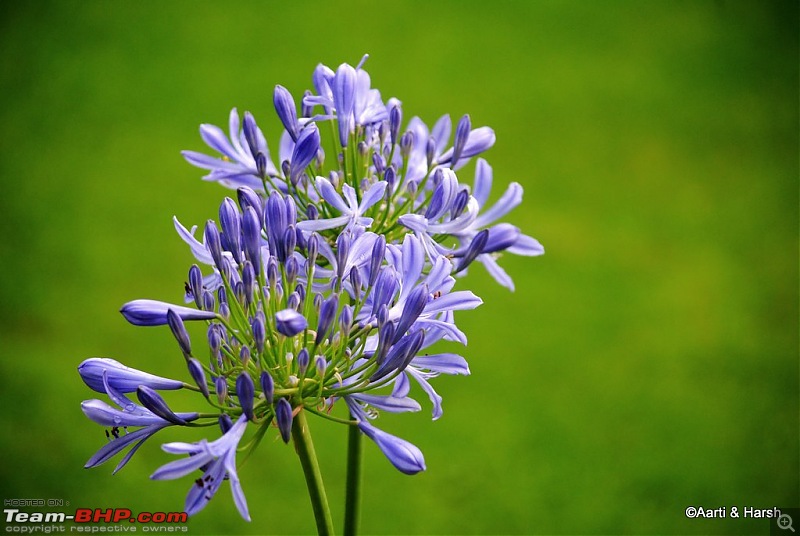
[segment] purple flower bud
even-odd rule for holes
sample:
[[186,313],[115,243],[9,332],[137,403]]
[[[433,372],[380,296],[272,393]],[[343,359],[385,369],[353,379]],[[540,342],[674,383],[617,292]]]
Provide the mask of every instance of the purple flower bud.
[[265,343],[266,335],[265,326],[264,322],[261,317],[257,316],[252,323],[252,329],[254,340],[258,354],[263,353]]
[[106,392],[103,380],[103,375],[105,371],[108,384],[113,388],[124,393],[135,391],[139,385],[145,385],[155,389],[166,390],[180,389],[184,386],[182,382],[154,375],[128,367],[110,358],[90,358],[83,361],[78,367],[78,371],[83,381],[93,390],[102,393]]
[[159,417],[174,424],[181,425],[185,425],[186,421],[174,413],[168,406],[162,397],[153,389],[145,385],[141,385],[136,389],[137,397],[143,406]]
[[[224,303],[220,305],[219,310],[219,315],[225,319],[225,320],[229,320],[230,318],[230,309],[227,303]],[[241,286],[241,283],[239,283],[239,286]]]
[[435,188],[427,209],[424,215],[424,217],[430,220],[433,219],[437,219],[448,209],[444,204],[446,201],[445,197],[447,188],[440,182]]
[[304,118],[310,118],[313,113],[313,107],[306,104],[306,99],[313,96],[312,92],[309,89],[304,92],[303,100],[301,104],[301,113]]
[[307,247],[307,242],[303,233],[300,228],[295,227],[296,237],[296,243],[298,248],[301,252],[305,252]]
[[370,255],[369,266],[369,286],[372,287],[377,279],[381,269],[381,264],[383,263],[383,259],[386,254],[386,237],[382,235],[378,235],[378,237],[372,245],[372,254]]
[[323,296],[319,293],[315,293],[314,297],[313,298],[313,305],[318,315],[323,301]]
[[316,232],[313,232],[310,236],[308,240],[307,247],[307,257],[309,265],[314,265],[316,261],[318,253],[319,243],[319,238]]
[[423,311],[428,301],[429,292],[427,284],[422,284],[413,289],[409,295],[404,306],[399,322],[397,324],[393,342],[397,342],[411,327]]
[[426,144],[426,162],[429,169],[432,167],[436,153],[436,141],[433,137],[429,137]]
[[317,220],[319,217],[319,212],[317,208],[313,203],[309,203],[306,208],[306,215],[308,220]]
[[346,265],[350,249],[351,241],[351,237],[349,233],[343,233],[338,236],[336,241],[337,251],[337,277],[340,281],[344,276],[344,269]]
[[264,394],[265,398],[269,404],[273,404],[274,390],[274,382],[270,374],[266,371],[262,371],[260,377],[260,382],[262,390]]
[[241,187],[237,189],[237,196],[242,212],[244,212],[248,206],[253,208],[257,214],[261,214],[263,211],[261,199],[255,191],[248,187]]
[[186,355],[191,355],[191,345],[189,335],[181,318],[171,309],[167,311],[167,322],[182,351]]
[[396,171],[393,164],[392,166],[387,167],[384,173],[384,179],[387,183],[386,191],[387,199],[393,194],[394,187],[396,180]]
[[444,178],[444,173],[443,169],[439,167],[434,171],[433,176],[433,181],[432,183],[434,187],[437,187],[443,182]]
[[301,304],[305,300],[306,292],[304,284],[301,282],[296,285],[295,289],[295,293],[299,296]]
[[[124,304],[120,311],[127,321],[134,325],[143,326],[154,326],[167,324],[167,311],[171,309],[183,320],[208,320],[216,318],[216,314],[211,311],[202,311],[154,300],[135,300]],[[209,294],[205,290],[203,294]]]
[[263,180],[267,177],[267,171],[268,163],[266,155],[262,152],[259,151],[254,158],[256,165],[256,171],[258,176]]
[[298,372],[300,376],[304,376],[307,370],[310,360],[308,351],[304,348],[299,351],[297,358]]
[[353,319],[353,311],[352,306],[346,304],[343,308],[339,318],[340,331],[344,340],[346,340],[349,336],[352,327]]
[[288,337],[292,337],[303,331],[307,326],[307,321],[301,314],[294,310],[288,308],[275,313],[276,327],[278,332]]
[[488,229],[484,229],[475,235],[468,247],[466,252],[457,265],[454,273],[457,273],[465,269],[482,251],[486,245],[488,239],[489,231]]
[[329,174],[329,181],[333,186],[334,188],[338,190],[339,186],[339,175],[336,170],[331,170]]
[[416,194],[418,185],[416,180],[408,180],[405,184],[405,188],[409,195],[413,197]]
[[252,114],[247,110],[244,115],[243,128],[244,136],[251,153],[254,157],[259,152],[258,135],[258,128]]
[[202,273],[197,265],[192,265],[189,271],[189,287],[190,287],[192,296],[198,309],[200,309],[202,305],[203,279]]
[[300,297],[297,292],[292,292],[287,299],[287,308],[297,311],[299,307],[300,303]]
[[400,141],[400,145],[401,155],[407,159],[414,144],[415,136],[412,131],[406,131],[401,137]]
[[489,233],[486,244],[480,253],[491,253],[504,250],[514,245],[520,239],[520,229],[514,226],[506,223],[500,223],[488,229]]
[[233,426],[233,422],[228,414],[221,414],[218,419],[219,426],[221,431],[223,435],[227,433]]
[[285,214],[284,225],[288,227],[289,226],[295,226],[297,222],[297,208],[296,203],[294,198],[290,196],[286,196],[284,199],[285,210]]
[[375,358],[378,364],[383,365],[386,359],[386,355],[394,340],[395,328],[394,324],[390,322],[385,322],[380,324],[379,333],[379,341],[375,353]]
[[255,388],[253,380],[247,372],[241,372],[237,378],[236,383],[236,391],[238,400],[244,414],[248,420],[253,421],[254,419],[253,409]]
[[[424,341],[424,331],[420,330],[403,337],[390,348],[385,359],[381,363],[378,369],[370,378],[370,382],[374,382],[395,371],[402,372],[421,348]],[[385,325],[392,325],[388,323]]]
[[357,144],[357,150],[359,154],[359,156],[363,158],[364,157],[368,155],[369,149],[368,145],[364,142],[362,141]]
[[203,305],[205,310],[209,312],[213,311],[215,307],[215,300],[212,294],[208,291],[204,291],[203,296]]
[[339,295],[333,294],[321,304],[319,316],[319,320],[315,342],[318,346],[325,338],[333,322],[338,306]]
[[361,421],[358,425],[362,432],[375,442],[376,444],[395,468],[406,474],[412,475],[425,470],[426,468],[423,454],[416,446],[404,440],[383,431],[373,426],[365,421]]
[[224,287],[219,287],[217,290],[218,303],[219,301],[220,305],[229,303],[228,302],[227,297],[227,292]]
[[355,69],[346,63],[339,66],[333,81],[332,94],[337,116],[339,131],[339,140],[342,147],[346,147],[353,119],[352,115],[355,101],[356,83],[357,77]]
[[350,282],[353,289],[353,297],[360,297],[361,285],[362,285],[360,273],[357,266],[355,266],[350,269],[349,278]]
[[452,156],[450,162],[452,168],[457,164],[459,159],[468,140],[471,130],[471,123],[469,115],[465,114],[458,123],[456,130]]
[[204,370],[200,362],[194,358],[190,358],[187,362],[187,367],[192,378],[205,397],[209,399],[209,391]]
[[390,303],[396,293],[398,284],[394,269],[389,268],[385,268],[380,271],[373,292],[373,309],[372,314],[376,314],[382,305]]
[[396,144],[399,133],[402,117],[402,112],[399,106],[395,106],[391,108],[389,115],[390,137],[392,145]]
[[320,146],[320,137],[318,129],[313,124],[303,129],[292,152],[290,180],[295,184],[300,175],[317,154]]
[[275,288],[277,284],[279,278],[278,263],[276,257],[270,256],[267,262],[267,277],[269,284],[270,288]]
[[278,257],[281,262],[285,262],[293,253],[296,247],[296,234],[294,225],[289,225],[286,229],[283,236],[283,239],[279,245],[278,250]]
[[242,219],[242,227],[246,257],[251,263],[256,274],[260,273],[261,269],[261,228],[260,219],[253,208],[249,206],[245,210]]
[[206,224],[204,234],[205,244],[211,255],[217,268],[221,271],[223,270],[222,254],[221,249],[221,241],[217,227],[213,220],[208,220]]
[[278,192],[273,191],[267,200],[264,212],[264,219],[269,245],[270,254],[274,256],[277,255],[277,249],[279,241],[283,239],[283,233],[286,227],[286,205]]
[[293,285],[297,277],[299,270],[299,265],[296,257],[292,256],[289,256],[286,261],[285,266],[285,272],[288,285]]
[[376,173],[380,174],[384,172],[385,168],[385,162],[383,158],[378,152],[372,154],[372,161],[375,168]]
[[219,214],[220,222],[223,232],[222,238],[224,248],[232,254],[237,264],[241,264],[241,237],[240,216],[235,202],[231,199],[226,197],[220,207]]
[[450,210],[451,214],[451,220],[455,219],[461,215],[466,207],[470,197],[469,193],[465,187],[457,193]]
[[291,436],[291,432],[293,417],[291,404],[284,398],[280,398],[275,407],[275,414],[277,423],[281,437],[285,443],[289,443]]
[[[284,160],[281,164],[281,171],[283,175],[284,178],[289,178],[291,175],[291,164],[289,160]],[[296,185],[296,181],[291,184]]]
[[252,302],[256,281],[256,275],[252,264],[249,260],[245,260],[242,272],[242,283],[245,302],[247,306]]
[[243,345],[240,350],[239,354],[240,360],[245,368],[246,367],[251,357],[251,352],[249,346]]
[[213,323],[208,327],[207,334],[208,342],[210,349],[214,352],[215,356],[221,349],[222,337],[217,324]]
[[228,393],[227,383],[224,377],[218,376],[215,380],[215,389],[217,396],[218,401],[220,405],[224,405],[227,397]]
[[299,125],[297,119],[297,115],[295,103],[291,94],[287,89],[280,85],[276,85],[273,96],[273,101],[278,117],[291,137],[293,141],[297,141]]
[[324,378],[325,373],[327,366],[327,362],[324,355],[317,355],[314,362],[315,363],[315,367],[320,377],[320,378]]

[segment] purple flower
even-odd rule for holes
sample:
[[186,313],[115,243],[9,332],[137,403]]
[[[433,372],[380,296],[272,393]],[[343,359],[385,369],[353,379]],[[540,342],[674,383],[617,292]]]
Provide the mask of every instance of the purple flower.
[[186,443],[178,442],[163,444],[162,450],[174,454],[188,454],[188,457],[165,464],[151,475],[152,480],[169,480],[183,477],[198,469],[203,469],[204,473],[192,486],[186,498],[184,510],[190,515],[194,515],[205,507],[227,477],[230,483],[234,501],[241,516],[246,520],[250,520],[246,501],[236,469],[236,451],[247,425],[247,417],[243,414],[230,429],[219,439],[210,443],[205,438],[196,443]]
[[123,393],[136,391],[139,386],[143,385],[154,389],[165,390],[175,390],[183,387],[183,382],[153,375],[124,365],[115,360],[108,358],[90,358],[83,361],[78,367],[78,371],[85,384],[95,391],[103,393],[107,392],[105,376],[109,385],[116,390]]
[[279,311],[275,314],[276,328],[278,332],[288,337],[292,337],[300,333],[307,327],[308,323],[304,316],[292,309],[286,309]]
[[371,185],[368,190],[364,193],[360,203],[357,199],[355,190],[348,184],[342,185],[343,197],[339,194],[329,180],[323,177],[317,177],[316,184],[323,198],[342,215],[334,218],[301,221],[296,225],[302,230],[308,232],[335,228],[347,225],[349,227],[356,226],[369,227],[374,219],[364,216],[366,211],[382,199],[386,186],[386,181],[380,181]]
[[259,153],[263,155],[266,175],[278,176],[277,170],[269,158],[269,152],[265,138],[249,113],[245,114],[245,128],[241,129],[237,109],[232,108],[229,118],[229,139],[220,128],[206,123],[200,126],[200,134],[206,144],[221,154],[223,158],[217,158],[193,151],[182,151],[184,157],[190,164],[212,171],[203,179],[218,182],[229,188],[244,186],[263,191],[263,186],[256,157]]
[[127,303],[122,307],[120,311],[128,322],[135,325],[142,326],[155,326],[167,324],[167,313],[170,309],[175,313],[183,320],[210,320],[216,318],[216,313],[209,311],[202,311],[155,300],[139,299]]
[[[147,439],[160,430],[175,423],[164,419],[145,408],[134,403],[109,382],[109,375],[107,371],[102,374],[103,387],[102,392],[106,392],[111,400],[122,409],[118,410],[100,400],[95,399],[82,402],[81,407],[85,415],[97,424],[112,428],[111,433],[113,439],[101,448],[86,462],[85,467],[90,468],[104,463],[129,446],[133,445],[114,470],[114,474],[125,466],[136,451]],[[185,422],[194,420],[198,418],[198,413],[179,413],[173,415]],[[130,426],[140,426],[144,427],[132,432],[126,430]],[[119,433],[121,427],[124,433]]]
[[[507,214],[522,202],[523,189],[518,183],[512,182],[501,197],[490,208],[485,208],[491,191],[493,174],[491,166],[483,158],[477,159],[473,195],[481,212],[469,225],[453,233],[461,242],[465,249],[480,231]],[[489,234],[486,244],[477,258],[486,268],[497,282],[513,291],[514,283],[504,270],[499,266],[493,253],[504,250],[514,254],[525,256],[536,256],[544,254],[544,248],[536,239],[520,233],[517,228],[508,224],[497,224],[489,228]]]

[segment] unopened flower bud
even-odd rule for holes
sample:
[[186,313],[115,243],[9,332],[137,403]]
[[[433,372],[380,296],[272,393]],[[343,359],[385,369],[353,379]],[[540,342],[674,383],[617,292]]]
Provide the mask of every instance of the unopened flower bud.
[[209,391],[204,370],[200,362],[194,358],[190,358],[187,362],[187,367],[192,378],[205,397],[209,399]]
[[301,376],[304,376],[307,370],[310,360],[308,351],[304,348],[300,350],[297,356],[298,371]]
[[280,434],[283,441],[288,444],[291,438],[291,432],[293,417],[291,404],[285,398],[281,398],[277,403],[275,407],[275,415]]
[[241,372],[237,378],[236,383],[236,391],[238,400],[244,414],[248,420],[254,420],[253,407],[255,387],[252,379],[247,372]]
[[218,270],[221,272],[223,271],[222,253],[221,246],[221,241],[217,227],[213,220],[208,220],[205,227],[204,236],[205,244]]
[[261,388],[264,394],[265,398],[269,404],[273,404],[274,390],[274,382],[270,374],[266,371],[262,371],[260,376],[260,380]]
[[275,313],[276,328],[278,332],[288,337],[292,337],[303,331],[307,326],[307,322],[304,316],[292,309],[285,309]]
[[183,354],[187,356],[191,354],[191,345],[189,336],[182,319],[180,317],[177,313],[171,309],[167,311],[167,322],[174,336],[178,342]]
[[228,394],[227,382],[222,376],[218,376],[215,380],[215,389],[217,396],[218,401],[220,405],[224,405]]
[[221,431],[223,435],[227,433],[233,426],[233,422],[228,414],[221,414],[218,419],[218,423]]
[[159,417],[174,424],[185,425],[186,421],[174,413],[168,406],[164,399],[153,389],[145,385],[140,385],[137,389],[137,397],[143,406]]

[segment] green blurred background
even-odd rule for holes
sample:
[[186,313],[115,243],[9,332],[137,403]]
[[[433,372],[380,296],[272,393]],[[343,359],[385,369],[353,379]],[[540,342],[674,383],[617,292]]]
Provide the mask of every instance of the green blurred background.
[[[465,283],[486,300],[482,307],[457,318],[471,342],[465,350],[473,376],[439,380],[446,415],[432,424],[428,404],[419,415],[383,416],[381,426],[416,443],[425,453],[428,471],[412,478],[396,472],[372,444],[365,451],[363,531],[372,534],[627,534],[768,533],[766,521],[685,519],[686,506],[798,506],[798,3],[794,1],[594,2],[284,2],[10,2],[0,7],[0,214],[2,273],[0,278],[1,480],[3,498],[62,498],[79,507],[127,507],[137,511],[179,511],[192,479],[151,483],[146,477],[170,457],[157,444],[192,436],[170,429],[145,446],[122,472],[111,477],[112,464],[85,471],[82,463],[106,441],[103,430],[84,419],[78,403],[93,396],[76,375],[77,364],[88,356],[109,356],[165,376],[185,377],[182,360],[167,329],[130,327],[116,311],[134,297],[179,300],[191,255],[172,230],[172,214],[189,225],[213,217],[226,189],[200,181],[201,172],[182,161],[180,149],[205,150],[196,129],[201,122],[225,124],[231,106],[253,112],[276,150],[279,124],[271,105],[272,88],[279,82],[299,97],[316,64],[356,63],[366,51],[374,87],[403,101],[406,119],[418,114],[430,124],[444,112],[495,128],[498,142],[486,156],[495,169],[495,198],[512,179],[525,186],[525,202],[509,219],[543,242],[548,254],[537,259],[506,257],[501,261],[518,286],[515,294],[502,289],[476,266]],[[272,436],[240,472],[254,521],[239,520],[227,487],[189,524],[194,533],[297,534],[315,530],[296,455]],[[343,501],[345,429],[315,418],[311,425],[338,525]],[[169,398],[179,407],[188,398]]]

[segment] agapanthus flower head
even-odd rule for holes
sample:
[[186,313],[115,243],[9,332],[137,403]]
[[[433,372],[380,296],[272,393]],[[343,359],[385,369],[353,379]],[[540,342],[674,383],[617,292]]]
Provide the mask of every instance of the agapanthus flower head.
[[[513,283],[496,262],[504,251],[524,255],[543,254],[541,245],[511,224],[497,221],[522,201],[522,187],[514,182],[492,206],[488,204],[493,171],[482,157],[476,160],[474,183],[466,185],[458,174],[464,165],[493,146],[496,136],[490,127],[473,128],[473,118],[464,114],[453,129],[449,114],[441,117],[430,130],[417,116],[403,126],[403,105],[395,97],[384,101],[363,67],[366,56],[355,67],[345,62],[335,70],[319,64],[312,75],[314,90],[303,93],[300,118],[290,91],[278,84],[273,93],[273,104],[284,131],[279,144],[279,167],[271,162],[266,140],[252,115],[231,110],[228,135],[216,126],[201,125],[201,139],[222,156],[218,158],[187,150],[183,154],[190,163],[210,171],[206,178],[237,190],[235,197],[224,197],[215,220],[188,229],[174,217],[174,227],[198,263],[189,268],[184,306],[153,300],[133,300],[120,310],[130,323],[146,326],[169,325],[192,380],[190,384],[129,369],[112,360],[93,358],[78,368],[85,382],[124,409],[117,410],[95,400],[84,402],[84,411],[92,420],[106,426],[117,418],[138,430],[116,437],[89,462],[94,466],[133,444],[120,468],[146,439],[165,426],[218,425],[222,437],[191,443],[168,443],[163,450],[190,456],[167,464],[153,474],[153,479],[171,479],[202,471],[185,502],[190,515],[203,509],[225,479],[229,480],[237,508],[245,519],[250,517],[237,474],[236,450],[250,429],[254,437],[245,444],[255,446],[272,427],[284,442],[299,441],[306,413],[348,424],[373,441],[397,469],[409,475],[426,469],[424,458],[419,448],[374,426],[373,420],[380,412],[399,413],[421,410],[420,404],[410,396],[412,379],[431,401],[433,420],[442,417],[442,399],[430,383],[439,375],[469,375],[466,359],[454,353],[426,350],[441,342],[467,343],[466,335],[455,325],[455,312],[477,308],[483,301],[469,290],[457,289],[456,275],[461,277],[474,262],[481,262],[502,285],[513,289]],[[159,391],[182,388],[196,391],[207,412],[175,413]],[[185,321],[203,321],[207,327],[207,351],[191,344]],[[135,391],[141,406],[123,397]],[[335,416],[336,407],[344,407],[344,416]]]

